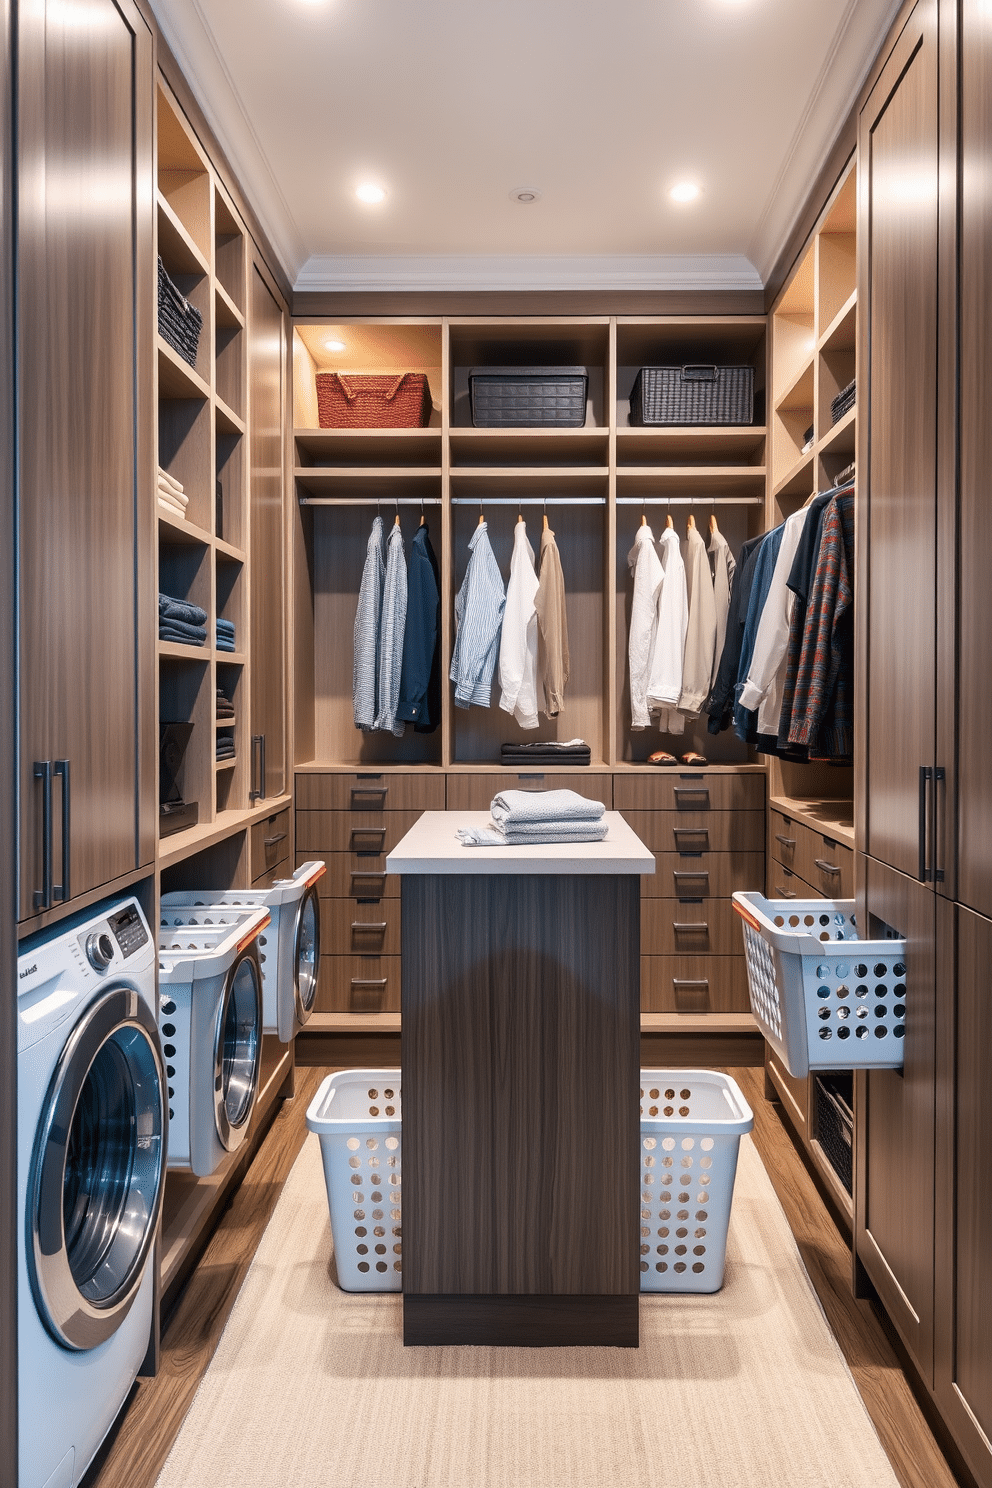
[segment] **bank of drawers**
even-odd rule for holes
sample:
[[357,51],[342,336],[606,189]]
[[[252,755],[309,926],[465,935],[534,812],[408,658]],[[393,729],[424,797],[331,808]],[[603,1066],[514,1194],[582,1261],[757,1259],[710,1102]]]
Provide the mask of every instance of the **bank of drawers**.
[[824,897],[832,899],[848,899],[854,897],[854,855],[851,848],[806,823],[772,806],[770,810],[770,851],[768,893],[769,898],[795,898]]
[[737,889],[757,889],[765,882],[765,775],[671,771],[648,777],[614,776],[614,805],[656,856],[657,874],[642,880],[641,927],[642,1011],[712,1013],[747,1011],[750,1007],[740,921],[733,911],[730,895]]
[[290,807],[286,808],[263,820],[253,824],[250,829],[250,865],[253,887],[269,887],[277,878],[287,876],[291,871],[289,866],[290,846]]
[[613,806],[613,777],[609,775],[576,772],[572,774],[503,771],[497,774],[449,775],[447,785],[447,809],[452,810],[487,810],[496,794],[506,790],[529,790],[540,791],[562,789],[572,790],[588,799],[600,801],[610,810]]
[[358,772],[353,774],[301,775],[297,777],[297,863],[322,857],[328,870],[319,881],[322,955],[314,1011],[358,1013],[398,1012],[400,1008],[400,966],[401,932],[399,879],[385,872],[386,857],[424,811],[445,808],[445,780],[441,775]]

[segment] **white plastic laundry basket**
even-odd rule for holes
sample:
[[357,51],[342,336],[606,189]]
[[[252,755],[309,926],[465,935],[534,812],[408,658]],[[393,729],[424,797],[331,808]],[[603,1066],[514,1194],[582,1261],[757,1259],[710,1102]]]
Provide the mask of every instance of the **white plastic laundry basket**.
[[326,1076],[306,1113],[307,1128],[319,1136],[339,1284],[346,1291],[400,1291],[402,1270],[400,1070],[396,1069],[357,1069]]
[[642,1291],[710,1293],[719,1290],[723,1283],[728,1229],[741,1135],[753,1128],[753,1114],[733,1078],[708,1070],[641,1070],[640,1111],[641,1206],[640,1211],[640,1266]]
[[735,892],[732,900],[742,920],[751,1005],[757,1023],[792,1075],[802,1079],[812,1070],[847,1070],[861,1068],[901,1068],[904,1061],[906,1001],[906,940],[897,938],[859,940],[852,901],[804,900],[772,901],[755,892]]

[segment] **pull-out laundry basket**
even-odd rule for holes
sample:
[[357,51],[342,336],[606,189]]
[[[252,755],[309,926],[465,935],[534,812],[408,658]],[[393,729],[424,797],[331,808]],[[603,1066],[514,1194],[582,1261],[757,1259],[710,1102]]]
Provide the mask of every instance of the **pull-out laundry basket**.
[[257,945],[259,935],[270,922],[266,908],[232,909],[187,910],[185,924],[159,928],[160,1005],[159,1024],[167,1066],[169,1104],[168,1167],[190,1169],[199,1176],[211,1175],[228,1152],[237,1150],[246,1135],[258,1090],[262,1042],[262,984]]
[[802,900],[772,901],[757,893],[738,891],[733,894],[734,907],[742,919],[751,1004],[756,1021],[792,1076],[803,1079],[811,1070],[846,1070],[860,1068],[901,1068],[904,1061],[906,1002],[906,941],[900,938],[859,940],[853,901]]
[[[727,1232],[740,1135],[753,1127],[753,1116],[734,1080],[713,1071],[641,1070],[641,1290],[709,1292],[722,1285]],[[399,1291],[402,1283],[401,1154],[401,1090],[399,1069],[361,1069],[326,1076],[307,1112],[307,1127],[319,1136],[339,1282],[346,1291]]]
[[316,860],[303,864],[291,878],[278,880],[268,888],[251,890],[173,892],[162,896],[160,919],[163,931],[172,926],[197,922],[219,906],[229,910],[267,908],[272,921],[258,938],[263,987],[263,1032],[276,1035],[280,1041],[287,1044],[310,1017],[316,995],[320,956],[320,905],[316,885],[326,871],[324,862]]
[[641,1170],[640,1261],[641,1291],[712,1293],[723,1284],[728,1228],[741,1136],[753,1128],[753,1114],[733,1078],[708,1070],[642,1069],[640,1099],[640,1166]]
[[402,1270],[400,1070],[396,1069],[353,1069],[326,1076],[306,1113],[307,1127],[319,1136],[339,1284],[345,1291],[400,1291]]

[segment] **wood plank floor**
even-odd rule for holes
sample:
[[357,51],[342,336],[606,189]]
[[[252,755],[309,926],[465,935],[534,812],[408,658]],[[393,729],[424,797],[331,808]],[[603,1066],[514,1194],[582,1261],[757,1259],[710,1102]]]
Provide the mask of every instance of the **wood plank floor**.
[[[306,1135],[305,1110],[326,1070],[297,1066],[297,1096],[284,1103],[245,1180],[222,1219],[164,1334],[161,1369],[156,1379],[139,1381],[111,1439],[79,1488],[152,1488],[217,1344],[261,1236]],[[794,1232],[802,1257],[902,1488],[953,1488],[966,1482],[955,1476],[917,1403],[894,1348],[872,1304],[852,1297],[850,1252],[773,1107],[765,1099],[761,1069],[731,1069],[755,1112],[754,1140]]]

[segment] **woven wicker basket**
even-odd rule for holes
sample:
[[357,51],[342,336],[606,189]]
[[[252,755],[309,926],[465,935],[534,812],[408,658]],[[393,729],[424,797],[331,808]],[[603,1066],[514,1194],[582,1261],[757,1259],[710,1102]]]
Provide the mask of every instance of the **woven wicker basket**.
[[432,403],[427,376],[423,373],[406,372],[399,374],[361,374],[317,373],[316,380],[319,426],[323,428],[356,428],[423,427],[429,423]]
[[752,366],[719,367],[709,363],[676,367],[642,367],[638,373],[630,397],[630,423],[634,426],[703,425],[750,425],[753,421],[753,386],[754,370]]
[[188,302],[173,282],[159,256],[158,263],[158,332],[189,365],[195,368],[200,334],[202,329],[202,314]]

